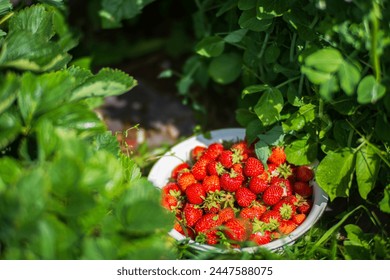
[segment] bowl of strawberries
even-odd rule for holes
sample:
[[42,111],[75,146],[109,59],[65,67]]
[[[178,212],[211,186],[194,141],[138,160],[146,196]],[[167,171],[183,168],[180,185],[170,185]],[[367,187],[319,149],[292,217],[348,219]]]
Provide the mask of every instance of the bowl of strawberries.
[[260,246],[272,250],[276,250],[294,242],[311,228],[324,212],[329,198],[315,182],[315,164],[300,166],[292,165],[287,161],[283,146],[269,147],[271,152],[266,161],[262,161],[257,157],[254,146],[245,142],[245,129],[232,128],[211,131],[208,138],[201,135],[191,137],[175,146],[157,161],[147,177],[155,186],[161,189],[161,200],[163,207],[175,214],[176,220],[169,234],[177,240],[188,240],[193,247],[202,250],[220,250],[233,249],[251,252],[255,252]]

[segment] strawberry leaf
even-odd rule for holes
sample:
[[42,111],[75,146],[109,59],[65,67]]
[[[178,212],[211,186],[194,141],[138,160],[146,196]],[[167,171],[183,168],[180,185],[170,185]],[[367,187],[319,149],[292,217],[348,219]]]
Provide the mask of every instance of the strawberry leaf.
[[316,178],[317,182],[322,189],[328,194],[331,200],[333,200],[337,197],[348,197],[350,188],[351,188],[353,175],[355,168],[356,155],[352,149],[348,148],[344,148],[337,151],[333,151],[328,153],[318,166],[316,173]]

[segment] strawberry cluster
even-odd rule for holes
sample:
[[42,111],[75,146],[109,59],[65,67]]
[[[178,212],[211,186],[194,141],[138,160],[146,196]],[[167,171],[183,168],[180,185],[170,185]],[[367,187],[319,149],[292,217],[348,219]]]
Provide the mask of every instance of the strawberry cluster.
[[207,147],[197,146],[190,151],[190,161],[177,165],[172,171],[170,180],[162,189],[162,205],[170,211],[174,212],[177,218],[174,228],[179,232],[200,243],[212,245],[220,244],[236,247],[267,244],[292,232],[304,221],[311,208],[313,191],[310,182],[313,178],[313,170],[307,166],[294,166],[286,161],[286,157],[283,147],[279,146],[272,147],[272,151],[265,165],[256,156],[253,148],[243,140],[232,143],[227,147],[221,143],[215,142]]

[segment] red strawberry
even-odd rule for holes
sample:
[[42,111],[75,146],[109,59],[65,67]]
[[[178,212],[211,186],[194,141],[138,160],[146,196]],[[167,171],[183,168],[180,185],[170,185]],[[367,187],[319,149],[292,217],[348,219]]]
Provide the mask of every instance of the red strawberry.
[[185,191],[188,186],[193,184],[196,183],[197,183],[197,181],[192,173],[188,172],[183,172],[185,173],[180,173],[177,180],[178,185],[180,186],[183,191]]
[[235,193],[236,200],[238,205],[242,207],[248,207],[252,202],[256,200],[256,194],[255,194],[250,190],[249,189],[244,187],[239,187]]
[[283,199],[272,207],[272,209],[278,211],[280,214],[283,220],[288,220],[292,218],[296,212],[296,206],[292,203],[288,202]]
[[233,171],[231,174],[227,173],[222,174],[220,178],[220,181],[221,189],[226,190],[224,191],[234,192],[240,187],[244,181],[244,177],[242,175],[238,174]]
[[204,179],[207,174],[207,170],[206,169],[207,165],[209,162],[210,161],[204,158],[200,158],[193,166],[191,169],[191,171],[194,176],[196,180],[200,181]]
[[206,193],[210,192],[214,192],[221,189],[220,186],[220,180],[218,176],[216,175],[212,175],[210,176],[206,176],[203,181],[202,184],[203,187]]
[[234,218],[227,221],[224,225],[225,227],[224,232],[227,237],[232,240],[242,242],[246,240],[250,234],[251,230],[252,232],[251,223],[246,219]]
[[231,219],[235,218],[235,213],[233,209],[229,207],[223,209],[221,209],[218,214],[218,223],[221,224],[222,224],[230,220]]
[[187,187],[185,192],[187,197],[187,199],[190,203],[195,204],[201,204],[204,200],[206,196],[206,192],[205,191],[200,183],[195,183]]
[[278,165],[282,164],[282,163],[286,162],[286,155],[284,151],[284,148],[280,146],[275,146],[277,147],[272,148],[271,154],[268,159],[268,162]]
[[274,210],[268,210],[261,216],[260,221],[267,223],[269,223],[273,221],[280,222],[282,219],[279,212]]
[[250,235],[249,240],[253,241],[254,242],[258,245],[263,245],[268,243],[272,241],[271,232],[269,231],[266,231],[262,232],[256,232]]
[[249,177],[252,177],[257,176],[263,173],[264,171],[264,167],[261,161],[254,157],[249,157],[246,162],[244,168],[244,174]]
[[178,213],[179,209],[182,207],[182,203],[181,199],[175,196],[170,194],[167,194],[162,196],[161,203],[164,208],[170,211]]
[[298,225],[301,225],[306,218],[306,214],[296,214],[292,217],[292,221]]
[[202,146],[198,146],[194,147],[191,151],[191,158],[193,162],[195,162],[203,155],[206,150],[206,147]]
[[195,226],[195,230],[197,234],[200,233],[204,233],[208,232],[212,230],[215,230],[218,225],[218,216],[217,214],[209,213],[208,214],[204,214],[196,223]]
[[282,187],[283,191],[283,197],[287,196],[292,195],[293,191],[293,187],[291,185],[290,181],[287,179],[282,178],[278,177],[273,177],[271,180],[271,186],[278,186]]
[[238,142],[233,144],[230,149],[236,154],[240,156],[242,161],[246,161],[248,157],[251,153],[251,151],[248,147],[246,141],[240,141]]
[[[263,175],[259,175],[261,176],[252,177],[249,182],[249,188],[253,193],[258,194],[263,193],[269,186],[269,184],[267,180],[264,180],[264,176]],[[263,174],[267,174],[265,171]]]
[[244,175],[243,171],[243,167],[242,164],[238,163],[236,163],[232,165],[231,170],[232,170],[237,174],[241,175],[242,176]]
[[220,175],[226,172],[223,165],[219,162],[214,160],[212,160],[207,164],[206,168],[208,176],[209,175]]
[[172,170],[171,174],[171,178],[175,179],[176,180],[180,172],[181,172],[186,169],[189,170],[190,167],[188,163],[184,162],[184,163],[179,164]]
[[218,158],[221,153],[224,149],[223,145],[220,143],[215,142],[215,143],[210,144],[204,153],[204,155],[203,156],[211,160],[214,160]]
[[285,234],[283,235],[289,234],[297,228],[297,224],[290,220],[282,220],[279,225],[278,230],[281,234]]
[[168,182],[162,189],[162,195],[170,194],[173,195],[181,195],[182,193],[182,191],[178,184],[173,182]]
[[243,208],[240,213],[240,217],[245,218],[252,220],[256,219],[255,218],[259,220],[264,213],[266,212],[267,208],[263,205],[262,205],[258,204],[260,205],[255,205],[251,207]]
[[313,179],[314,175],[312,170],[310,167],[306,166],[298,166],[295,171],[295,175],[297,180],[300,181],[304,182],[308,182]]
[[299,202],[298,206],[297,207],[297,211],[298,213],[307,214],[310,212],[312,205],[312,201],[310,200],[305,201]]
[[198,220],[203,216],[203,210],[198,206],[193,204],[187,203],[184,208],[183,211],[184,216],[186,223],[187,226],[189,227],[193,227]]
[[221,201],[222,201],[221,197],[221,193],[217,190],[213,192],[206,192],[206,197],[203,203],[203,207],[205,212],[208,213],[215,213],[215,214],[219,212],[221,208]]
[[310,197],[313,193],[313,189],[309,184],[308,182],[302,182],[298,181],[294,183],[293,188],[295,192],[296,193],[300,195],[305,198]]
[[229,168],[232,167],[233,163],[233,152],[229,150],[224,150],[220,155],[218,158],[218,160],[225,168]]
[[184,235],[191,238],[192,239],[194,239],[195,235],[194,230],[192,228],[188,227],[186,227],[181,221],[177,221],[177,219],[174,224],[174,229],[183,235]]
[[262,198],[265,204],[272,206],[279,202],[283,196],[284,191],[283,188],[277,185],[273,185],[269,187],[264,191]]

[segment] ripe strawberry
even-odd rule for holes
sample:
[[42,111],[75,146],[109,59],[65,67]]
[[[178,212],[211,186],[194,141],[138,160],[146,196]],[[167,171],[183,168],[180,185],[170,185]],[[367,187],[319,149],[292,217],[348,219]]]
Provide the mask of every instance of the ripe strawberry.
[[291,220],[298,225],[301,225],[306,218],[306,214],[295,214],[292,218]]
[[218,224],[222,225],[224,223],[230,220],[231,219],[235,218],[235,213],[233,209],[234,208],[228,207],[227,208],[221,209],[218,214]]
[[272,148],[271,154],[268,159],[268,162],[273,163],[277,165],[279,165],[285,162],[286,162],[286,155],[284,151],[284,148],[280,146],[276,146]]
[[202,232],[198,233],[195,239],[196,242],[203,244],[214,245],[218,244],[219,240],[218,234],[218,230],[213,229],[206,232]]
[[254,157],[249,157],[246,162],[244,168],[244,174],[249,177],[252,177],[257,176],[263,173],[264,171],[264,167],[261,161]]
[[216,175],[212,175],[210,176],[206,176],[203,181],[202,184],[203,187],[206,193],[210,192],[214,192],[221,189],[220,186],[220,180],[218,176]]
[[280,201],[271,208],[274,210],[275,210],[279,212],[283,220],[288,220],[292,218],[296,212],[296,207],[294,204],[284,200],[283,198],[281,201]]
[[205,191],[200,183],[195,183],[187,187],[185,192],[187,197],[187,199],[190,203],[195,204],[201,204],[204,200],[206,196],[206,192]]
[[241,175],[239,176],[244,176],[243,169],[243,167],[241,163],[236,163],[232,165],[231,170],[233,170],[235,173]]
[[184,208],[183,210],[184,218],[188,227],[193,227],[198,220],[203,216],[203,210],[198,206],[194,204],[187,203]]
[[206,197],[202,205],[205,212],[206,213],[215,213],[215,214],[219,212],[221,208],[221,204],[222,198],[221,200],[221,195],[220,191],[217,190],[213,192],[206,192]]
[[296,193],[300,195],[305,198],[310,197],[313,193],[313,188],[307,183],[309,182],[302,182],[298,181],[294,183],[293,188],[295,192]]
[[299,202],[299,203],[297,207],[297,211],[298,213],[307,214],[310,212],[312,205],[312,201],[310,200],[306,200]]
[[279,222],[283,219],[282,218],[279,212],[274,210],[268,210],[261,216],[260,221],[267,223],[269,223],[273,221]]
[[204,158],[200,158],[193,166],[191,169],[191,171],[194,176],[196,180],[200,181],[204,179],[207,174],[207,170],[206,169],[207,165],[209,162],[210,161]]
[[[250,179],[249,184],[249,188],[253,193],[258,194],[263,193],[269,186],[269,184],[267,180],[264,180],[264,176],[262,175],[258,175],[260,176],[253,177]],[[263,174],[267,174],[265,171]],[[267,175],[266,175],[267,177],[269,176]]]
[[218,158],[218,160],[225,168],[229,168],[232,167],[233,163],[233,152],[229,150],[224,150],[220,155]]
[[295,171],[295,175],[297,180],[300,181],[304,182],[308,182],[313,179],[314,175],[312,170],[310,167],[306,166],[298,166]]
[[254,242],[258,245],[263,245],[268,243],[272,241],[271,232],[269,231],[263,231],[265,232],[258,231],[260,232],[256,232],[250,235],[249,240]]
[[264,191],[262,198],[265,204],[270,205],[270,206],[274,205],[280,201],[282,197],[284,192],[283,188],[277,185],[273,185],[269,187]]
[[223,145],[220,143],[217,142],[210,144],[204,153],[204,155],[203,156],[211,160],[214,160],[218,158],[221,153],[224,149]]
[[178,185],[181,187],[182,191],[186,191],[187,187],[192,184],[197,183],[197,181],[192,173],[188,172],[183,172],[185,173],[180,173],[177,180]]
[[206,147],[202,146],[195,146],[191,151],[191,158],[193,162],[196,162],[204,153],[206,151]]
[[200,233],[204,233],[208,232],[212,230],[215,230],[218,225],[218,216],[217,214],[209,213],[207,214],[205,214],[196,222],[195,227],[195,231],[197,234]]
[[278,177],[272,177],[271,182],[271,186],[278,186],[282,188],[283,190],[283,197],[287,196],[292,195],[293,191],[293,187],[291,185],[290,181],[287,179],[282,178]]
[[184,163],[179,164],[172,170],[171,174],[171,178],[175,180],[176,180],[178,176],[183,170],[187,170],[188,171],[190,167],[188,163],[184,162]]
[[229,220],[224,224],[225,227],[224,232],[227,237],[232,240],[242,242],[246,240],[252,231],[251,224],[248,219],[234,218]]
[[195,234],[193,229],[184,225],[182,221],[178,221],[176,220],[173,228],[177,231],[183,235],[192,239],[196,238],[195,237]]
[[282,220],[279,225],[278,230],[281,234],[285,234],[283,235],[289,234],[297,228],[297,224],[290,220]]
[[268,164],[267,172],[268,172],[270,177],[277,177],[279,175],[278,170],[278,165],[273,163],[268,163],[267,166]]
[[173,182],[168,182],[162,189],[162,195],[170,194],[176,196],[174,195],[178,196],[182,194],[182,191],[178,184]]
[[239,215],[240,217],[245,218],[252,220],[256,219],[255,218],[259,220],[263,214],[267,211],[267,209],[264,205],[260,205],[260,204],[258,205],[254,205],[251,207],[247,207],[242,209]]
[[218,175],[218,176],[226,172],[223,165],[219,162],[215,160],[211,160],[207,165],[206,168],[208,176],[209,175]]
[[224,191],[234,192],[240,187],[244,181],[244,177],[242,175],[238,174],[233,171],[231,174],[227,173],[222,174],[220,178],[220,181],[221,189],[226,190]]
[[246,141],[243,140],[236,143],[235,143],[231,146],[231,150],[235,153],[240,155],[242,159],[242,161],[246,161],[248,157],[252,154],[252,151],[248,146]]
[[250,190],[249,189],[244,187],[241,187],[237,189],[235,193],[236,200],[238,205],[242,207],[248,207],[252,202],[256,200],[256,194],[255,194]]
[[170,211],[177,213],[179,213],[179,211],[183,204],[182,205],[182,201],[180,198],[170,194],[167,194],[162,196],[161,203],[164,208]]

